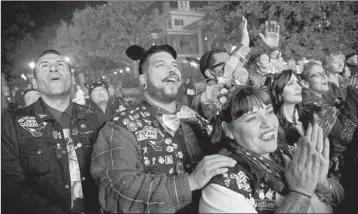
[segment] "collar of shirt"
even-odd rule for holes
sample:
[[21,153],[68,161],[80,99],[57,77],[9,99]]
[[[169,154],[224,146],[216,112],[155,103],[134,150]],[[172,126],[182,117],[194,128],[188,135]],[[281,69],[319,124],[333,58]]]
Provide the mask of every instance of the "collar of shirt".
[[156,127],[160,126],[161,124],[157,117],[165,114],[174,115],[180,110],[181,106],[177,101],[176,104],[176,111],[173,113],[166,110],[160,107],[153,104],[146,100],[142,100],[144,101],[141,101],[141,106],[147,107],[146,108],[147,110],[150,114],[151,121],[153,121],[153,126]]
[[45,103],[48,109],[51,114],[60,125],[63,129],[66,128],[70,128],[70,123],[72,114],[73,106],[72,102],[70,102],[69,106],[66,108],[64,112],[62,112],[56,109],[51,107]]

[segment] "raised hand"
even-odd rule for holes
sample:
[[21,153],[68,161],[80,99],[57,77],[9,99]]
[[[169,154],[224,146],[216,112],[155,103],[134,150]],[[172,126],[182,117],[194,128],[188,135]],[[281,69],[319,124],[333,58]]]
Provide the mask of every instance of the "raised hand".
[[311,196],[314,192],[317,186],[319,176],[320,166],[320,157],[319,153],[316,148],[319,137],[319,128],[317,124],[308,127],[306,134],[297,144],[297,148],[293,156],[291,162],[286,156],[286,169],[285,174],[289,189],[295,191]]
[[242,17],[241,27],[240,25],[242,35],[241,36],[241,44],[248,46],[249,46],[250,39],[249,38],[249,34],[247,28],[247,19],[244,17]]
[[259,35],[263,41],[268,47],[275,48],[279,46],[280,30],[280,25],[276,23],[278,22],[272,21],[268,22],[267,20],[265,23],[265,34],[264,36],[261,32]]
[[330,145],[328,138],[325,138],[323,141],[323,133],[321,136],[321,140],[319,140],[323,143],[318,143],[317,146],[317,151],[319,152],[320,160],[320,166],[319,175],[317,183],[318,186],[323,186],[327,188],[328,187],[328,183],[327,177],[329,169],[330,162],[329,158],[330,148],[329,149]]
[[203,160],[199,162],[195,169],[189,176],[189,182],[190,190],[192,191],[200,189],[204,187],[215,175],[222,174],[228,171],[227,167],[231,167],[235,166],[236,162],[236,161],[231,158],[225,156],[219,155],[211,155],[203,158]]
[[320,113],[319,118],[315,113],[314,115],[314,119],[323,130],[323,134],[324,138],[328,136],[336,122],[337,118],[338,110],[334,107],[327,107],[323,109],[322,109]]
[[323,118],[326,118],[320,120],[316,114],[312,115],[314,116],[314,126],[315,132],[317,129],[316,140],[316,151],[318,152],[320,161],[319,177],[318,180],[317,185],[321,187],[324,186],[324,187],[328,187],[328,182],[327,178],[329,167],[329,162],[330,145],[327,136],[330,132],[332,128],[335,123],[337,116],[337,110],[333,107],[334,108],[325,109],[324,116]]

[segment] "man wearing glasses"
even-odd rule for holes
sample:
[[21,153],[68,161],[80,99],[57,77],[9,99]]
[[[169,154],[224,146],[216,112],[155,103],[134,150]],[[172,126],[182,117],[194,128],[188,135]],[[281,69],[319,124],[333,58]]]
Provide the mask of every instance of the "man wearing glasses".
[[301,83],[303,87],[302,95],[303,97],[303,104],[312,102],[316,102],[317,104],[321,105],[325,103],[333,107],[336,101],[336,97],[334,97],[333,93],[327,93],[330,89],[329,87],[327,74],[321,64],[316,62],[308,62],[304,67],[304,69],[301,75],[302,80]]
[[206,80],[200,83],[196,90],[196,95],[193,100],[191,106],[196,111],[202,116],[207,119],[211,120],[216,115],[217,109],[212,101],[211,93],[213,85],[217,84],[218,80],[222,77],[227,69],[235,69],[238,67],[243,67],[244,63],[247,62],[245,58],[250,51],[249,44],[249,35],[247,29],[247,20],[243,16],[241,27],[242,33],[241,44],[237,47],[236,47],[231,56],[227,53],[226,49],[222,48],[216,48],[209,51],[204,54],[201,58],[199,62],[200,71]]
[[[243,67],[246,61],[246,58],[250,51],[249,44],[249,36],[247,28],[247,20],[243,16],[241,27],[241,44],[237,46],[230,57],[224,48],[216,48],[209,51],[202,56],[199,63],[201,72],[205,78],[206,85],[205,88],[201,82],[196,91],[196,95],[193,100],[191,107],[195,110],[202,116],[210,120],[216,115],[217,110],[215,106],[212,102],[212,97],[210,96],[212,88],[223,75],[226,69],[233,69],[235,70],[242,69],[246,72],[237,72],[240,76],[234,77],[235,81],[239,81],[238,85],[243,85],[247,83],[248,78],[249,77],[243,74],[248,74],[245,68]],[[265,35],[260,33],[260,37],[267,46],[274,49],[278,47],[279,41],[279,33],[280,27],[277,22],[272,21],[270,22],[265,22]]]

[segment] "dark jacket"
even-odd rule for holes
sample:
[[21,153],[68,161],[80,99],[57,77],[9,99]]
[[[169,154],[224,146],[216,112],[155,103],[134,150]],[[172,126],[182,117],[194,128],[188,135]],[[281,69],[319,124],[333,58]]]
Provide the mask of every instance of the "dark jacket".
[[93,109],[97,117],[100,124],[104,124],[105,122],[110,120],[116,112],[119,106],[119,102],[114,100],[109,100],[106,107],[105,113],[103,113],[102,109],[96,104],[91,100],[89,98],[86,102],[87,106]]
[[[328,136],[330,143],[330,157],[331,163],[330,170],[330,174],[335,176],[339,178],[341,175],[341,171],[344,166],[344,159],[343,155],[346,150],[348,145],[352,142],[353,136],[354,131],[357,126],[357,121],[358,91],[357,89],[351,87],[347,87],[347,96],[345,102],[342,102],[342,99],[335,98],[335,92],[327,93],[329,92],[323,94],[322,98],[317,97],[313,93],[309,97],[309,90],[304,90],[302,94],[303,94],[303,104],[305,111],[318,112],[323,105],[327,104],[330,106],[335,106],[339,111],[336,121],[331,131]],[[318,109],[314,109],[318,106]]]
[[[8,112],[2,115],[2,130],[1,155],[2,165],[1,169],[2,177],[2,213],[69,213],[71,210],[71,199],[69,165],[68,157],[65,140],[60,135],[64,136],[60,126],[51,115],[44,101],[40,98],[37,102],[27,107],[12,112]],[[73,103],[73,108],[71,120],[71,137],[74,143],[77,147],[76,151],[81,174],[84,203],[85,209],[81,210],[87,213],[98,213],[98,209],[97,188],[90,174],[90,161],[97,128],[99,124],[93,111],[86,107]]]
[[[293,145],[298,142],[298,140],[302,137],[300,133],[294,123],[288,121],[284,115],[281,111],[276,114],[276,115],[279,121],[279,128],[278,137],[281,141],[286,143],[291,146],[295,146]],[[299,122],[301,122],[303,126],[304,131],[307,127],[309,122],[312,122],[312,118],[313,118],[312,112],[309,111],[305,109],[303,109],[301,105],[296,105],[296,109],[298,114],[298,118]]]

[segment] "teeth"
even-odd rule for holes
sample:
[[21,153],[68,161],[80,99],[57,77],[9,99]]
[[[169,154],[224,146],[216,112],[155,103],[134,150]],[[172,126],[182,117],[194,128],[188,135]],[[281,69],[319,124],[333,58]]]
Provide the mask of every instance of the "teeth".
[[176,78],[170,78],[166,80],[166,82],[170,82],[175,83],[176,82]]
[[270,132],[269,132],[260,136],[261,139],[266,140],[271,138],[274,134],[274,132],[272,131]]

